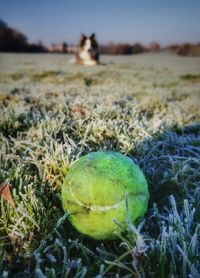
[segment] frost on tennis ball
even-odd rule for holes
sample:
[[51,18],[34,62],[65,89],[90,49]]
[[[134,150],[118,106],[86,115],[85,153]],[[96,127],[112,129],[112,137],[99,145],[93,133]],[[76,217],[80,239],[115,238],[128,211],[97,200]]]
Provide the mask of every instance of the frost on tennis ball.
[[[127,224],[127,216],[126,199],[127,197],[128,207],[129,219],[134,223],[138,217],[143,216],[147,209],[148,201],[149,197],[148,186],[144,176],[142,172],[136,164],[129,158],[121,154],[114,152],[104,152],[99,151],[90,153],[77,160],[70,168],[63,182],[62,189],[62,202],[64,210],[69,213],[69,219],[73,226],[80,232],[96,239],[111,239],[115,237],[115,233],[121,233],[123,229]],[[116,225],[116,221],[122,225]],[[117,220],[114,222],[113,219]]]

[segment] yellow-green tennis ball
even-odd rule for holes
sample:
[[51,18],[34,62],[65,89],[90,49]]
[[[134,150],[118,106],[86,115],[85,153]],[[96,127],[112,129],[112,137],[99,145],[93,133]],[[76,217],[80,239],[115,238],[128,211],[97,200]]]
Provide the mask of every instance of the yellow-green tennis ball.
[[104,152],[99,151],[90,153],[77,160],[70,168],[64,180],[62,187],[62,202],[64,210],[69,213],[69,220],[78,231],[96,239],[111,239],[115,237],[115,233],[121,233],[123,229],[112,220],[114,219],[121,223],[123,227],[126,227],[127,221],[126,196],[128,201],[128,209],[130,220],[134,223],[137,218],[144,215],[147,209],[148,201],[149,197],[148,186],[144,176],[142,172],[136,164],[129,158],[116,152]]

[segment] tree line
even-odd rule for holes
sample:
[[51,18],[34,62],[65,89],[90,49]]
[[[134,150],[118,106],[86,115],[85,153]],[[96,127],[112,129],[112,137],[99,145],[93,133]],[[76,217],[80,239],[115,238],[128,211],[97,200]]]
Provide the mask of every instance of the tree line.
[[[4,21],[0,19],[0,52],[17,52],[21,53],[25,52],[30,53],[48,53],[46,52],[55,53],[75,53],[77,50],[77,46],[69,45],[65,42],[61,44],[53,44],[49,47],[44,46],[41,42],[37,43],[29,43],[27,38],[24,34],[13,28],[8,26]],[[194,44],[189,43],[172,45],[163,48],[162,49],[158,42],[154,42],[149,45],[145,46],[139,43],[132,44],[120,43],[111,43],[104,45],[100,45],[100,51],[102,54],[117,55],[125,55],[138,54],[146,52],[151,52],[168,51],[173,52],[181,56],[200,56],[200,43]]]
[[0,51],[3,52],[33,52],[31,53],[38,52],[48,52],[47,48],[42,45],[42,43],[34,44],[30,44],[26,36],[17,30],[8,26],[3,20],[0,20]]

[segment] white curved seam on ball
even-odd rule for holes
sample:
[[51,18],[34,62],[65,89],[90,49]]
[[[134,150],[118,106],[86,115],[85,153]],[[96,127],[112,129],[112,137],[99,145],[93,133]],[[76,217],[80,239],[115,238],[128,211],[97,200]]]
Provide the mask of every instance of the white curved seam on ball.
[[[124,199],[117,203],[113,205],[103,206],[97,206],[95,205],[89,206],[83,203],[76,198],[71,188],[71,184],[69,181],[69,184],[70,192],[72,196],[76,202],[78,204],[83,207],[87,209],[89,209],[93,211],[105,211],[118,208],[121,202],[125,200]],[[134,194],[134,197],[138,196],[142,195],[140,196],[144,197],[142,193],[141,193]]]

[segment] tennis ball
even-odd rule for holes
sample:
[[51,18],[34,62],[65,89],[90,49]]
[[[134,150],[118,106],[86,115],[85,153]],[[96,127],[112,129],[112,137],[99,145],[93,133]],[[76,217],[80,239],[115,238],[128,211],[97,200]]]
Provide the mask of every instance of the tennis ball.
[[[130,220],[134,223],[138,217],[142,216],[146,212],[149,198],[148,185],[142,172],[136,164],[129,158],[116,152],[108,152],[101,151],[97,152],[92,152],[86,155],[74,162],[63,181],[62,190],[62,202],[64,210],[69,213],[69,219],[72,224],[78,231],[95,239],[111,239],[115,237],[117,233],[121,233],[127,225],[127,220],[126,197],[127,195],[128,210]],[[122,225],[116,225],[113,219],[114,219]]]

